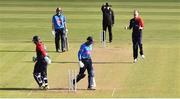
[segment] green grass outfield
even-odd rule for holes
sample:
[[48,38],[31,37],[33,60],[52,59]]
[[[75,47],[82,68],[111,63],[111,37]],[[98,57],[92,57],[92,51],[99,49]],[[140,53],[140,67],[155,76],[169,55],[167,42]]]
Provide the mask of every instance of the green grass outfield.
[[[100,10],[101,6],[106,0],[46,0],[0,0],[0,97],[15,97],[17,98],[24,97],[22,98],[37,97],[41,98],[50,97],[54,98],[59,97],[84,97],[88,98],[95,97],[105,97],[109,98],[114,97],[157,97],[161,98],[168,97],[180,97],[180,17],[180,4],[179,0],[111,0],[108,1],[113,7],[115,15],[115,25],[113,28],[113,34],[114,38],[112,44],[107,44],[107,48],[102,48],[99,39],[99,34],[101,31],[101,27],[102,15]],[[75,93],[68,93],[67,89],[68,87],[68,82],[67,78],[68,74],[68,69],[78,69],[77,53],[80,45],[86,38],[89,34],[94,37],[95,41],[93,58],[95,70],[97,87],[97,91],[89,91],[85,90],[87,87],[87,77],[78,84],[78,91]],[[46,91],[37,90],[37,85],[34,80],[32,74],[34,64],[31,57],[35,54],[34,50],[35,46],[31,41],[33,35],[39,35],[48,49],[48,53],[52,58],[53,63],[48,68],[48,72],[49,84],[51,89]],[[129,19],[133,17],[132,14],[133,9],[139,9],[142,16],[145,22],[145,28],[143,32],[143,42],[146,59],[143,61],[139,58],[138,64],[132,64],[132,56],[131,31],[127,31],[123,29],[129,23]],[[55,53],[54,42],[53,36],[51,34],[51,18],[57,6],[62,6],[64,13],[67,17],[67,23],[69,31],[70,51],[63,53]]]

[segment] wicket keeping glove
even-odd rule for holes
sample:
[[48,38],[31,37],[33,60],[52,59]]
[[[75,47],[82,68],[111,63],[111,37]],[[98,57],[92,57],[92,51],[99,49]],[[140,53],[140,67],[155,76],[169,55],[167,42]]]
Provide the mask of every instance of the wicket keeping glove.
[[83,68],[84,66],[83,62],[81,61],[79,61],[79,64],[80,68]]
[[36,62],[37,61],[37,57],[33,56],[32,59],[33,62]]
[[47,63],[47,64],[51,64],[51,59],[47,56],[44,57],[44,58]]
[[55,31],[53,29],[51,32],[54,37],[55,35]]

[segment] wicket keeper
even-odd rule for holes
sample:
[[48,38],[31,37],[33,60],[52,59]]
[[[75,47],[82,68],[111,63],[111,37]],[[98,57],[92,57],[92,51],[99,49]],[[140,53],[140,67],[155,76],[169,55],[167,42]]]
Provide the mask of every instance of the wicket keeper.
[[[86,70],[87,68],[88,76],[88,90],[95,90],[96,84],[94,76],[95,75],[94,73],[94,69],[92,65],[91,54],[93,43],[93,39],[90,35],[87,39],[87,41],[81,45],[80,49],[78,53],[79,64],[80,68],[78,76],[77,74],[76,82],[78,82],[86,76],[86,75],[84,74]],[[75,80],[73,80],[73,84],[75,84]]]
[[34,78],[39,86],[40,89],[47,89],[49,88],[48,84],[47,73],[47,65],[51,63],[51,61],[47,55],[47,53],[42,42],[43,41],[41,41],[39,36],[33,36],[32,42],[33,40],[33,42],[36,46],[36,56],[38,57],[36,57],[34,69],[33,74]]
[[140,49],[140,54],[143,59],[145,58],[143,51],[142,36],[142,31],[144,28],[144,23],[143,19],[139,16],[139,12],[138,10],[134,10],[134,18],[131,19],[129,25],[130,26],[126,26],[125,29],[132,29],[132,36],[133,50],[133,54],[134,62],[135,64],[138,60],[137,61],[138,55],[138,45]]
[[[57,8],[56,10],[56,14],[52,17],[52,34],[55,35],[55,42],[56,52],[65,52],[66,48],[65,50],[65,42],[66,42],[65,38],[66,34],[65,34],[68,30],[67,31],[66,18],[63,14],[63,12],[61,8]],[[61,38],[61,50],[62,51],[60,51],[60,46],[59,42]]]

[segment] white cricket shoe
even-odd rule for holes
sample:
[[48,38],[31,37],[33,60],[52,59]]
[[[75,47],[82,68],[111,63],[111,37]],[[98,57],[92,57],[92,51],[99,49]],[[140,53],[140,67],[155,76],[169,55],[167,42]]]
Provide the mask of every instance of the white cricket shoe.
[[143,55],[140,56],[142,57],[140,58],[145,59],[145,56]]
[[40,86],[39,89],[42,90],[43,88],[44,87]]
[[90,87],[88,87],[87,90],[96,90],[96,87],[92,86]]
[[134,59],[133,63],[137,63],[138,60],[136,59],[138,58]]
[[42,86],[39,87],[39,89],[44,90],[50,89],[49,88],[48,84],[43,83]]
[[43,89],[48,90],[49,88],[48,84],[47,86],[46,84]]

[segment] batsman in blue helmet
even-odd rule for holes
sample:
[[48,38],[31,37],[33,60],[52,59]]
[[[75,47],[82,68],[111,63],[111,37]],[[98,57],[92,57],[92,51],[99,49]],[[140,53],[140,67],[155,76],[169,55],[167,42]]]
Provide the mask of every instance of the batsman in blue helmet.
[[[92,52],[93,40],[93,39],[90,35],[87,39],[87,41],[81,45],[81,46],[78,53],[79,66],[80,66],[79,74],[77,75],[76,82],[78,82],[85,77],[85,74],[84,74],[87,68],[88,76],[88,90],[95,90],[96,85],[94,75],[95,75],[94,73],[94,69],[92,65],[91,52]],[[75,83],[75,80],[73,80],[73,83]]]

